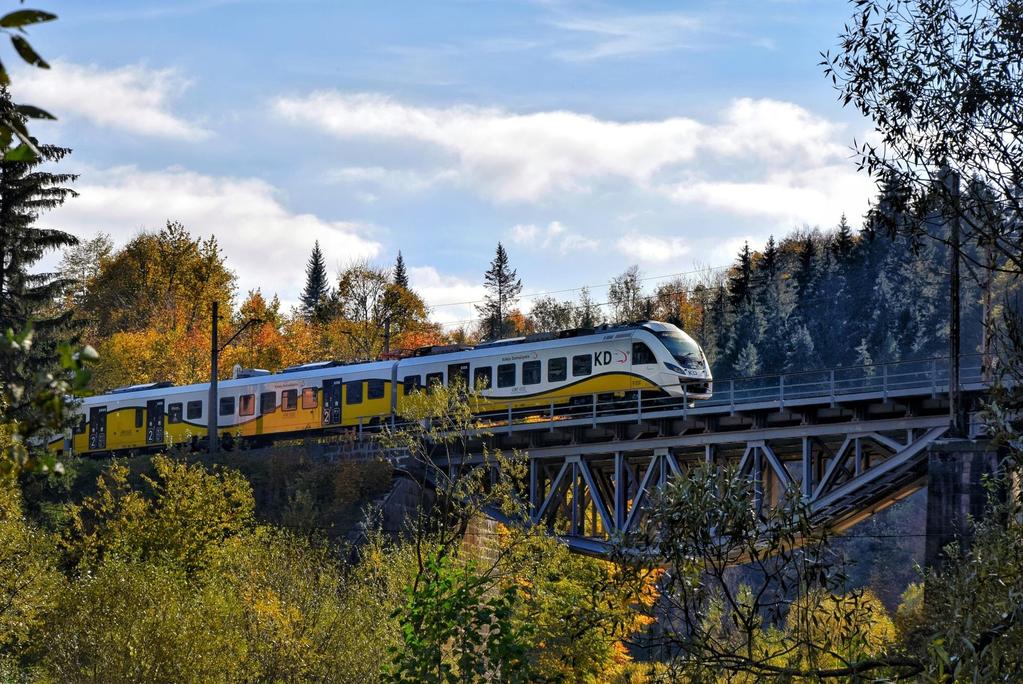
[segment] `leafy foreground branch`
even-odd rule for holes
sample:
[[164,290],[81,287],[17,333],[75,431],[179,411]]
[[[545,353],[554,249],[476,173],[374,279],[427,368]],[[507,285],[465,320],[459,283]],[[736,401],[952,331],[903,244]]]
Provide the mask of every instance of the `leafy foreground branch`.
[[795,492],[787,493],[777,505],[757,512],[752,482],[731,470],[719,471],[701,465],[660,490],[646,525],[636,542],[644,551],[660,556],[667,568],[661,583],[657,617],[663,632],[657,641],[670,660],[672,676],[693,681],[739,680],[744,681],[872,677],[903,678],[923,671],[923,662],[898,653],[895,627],[879,600],[868,590],[847,590],[846,562],[832,546],[828,534],[812,524],[810,511]]

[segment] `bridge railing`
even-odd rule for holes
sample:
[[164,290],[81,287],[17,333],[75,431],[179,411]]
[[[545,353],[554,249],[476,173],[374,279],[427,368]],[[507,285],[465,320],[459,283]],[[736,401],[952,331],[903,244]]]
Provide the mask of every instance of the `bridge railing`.
[[[482,429],[509,429],[513,426],[571,420],[605,420],[630,417],[640,421],[645,416],[662,415],[692,410],[772,403],[784,406],[786,402],[827,398],[838,400],[857,395],[881,395],[915,393],[943,394],[948,390],[949,367],[948,358],[933,358],[804,371],[794,373],[715,380],[711,398],[693,402],[688,396],[668,398],[650,396],[650,392],[640,392],[634,399],[605,395],[569,395],[550,397],[546,406],[521,405],[529,400],[511,398],[506,402],[493,401],[480,423]],[[983,383],[982,354],[962,355],[960,367],[960,384],[966,386]]]
[[[839,397],[857,394],[883,394],[914,389],[930,389],[933,393],[947,392],[949,365],[947,358],[924,359],[806,371],[779,375],[744,377],[715,381],[713,397],[700,403],[706,406],[732,405],[802,399],[816,397]],[[960,368],[960,384],[967,385],[982,382],[982,354],[971,354],[962,356]]]

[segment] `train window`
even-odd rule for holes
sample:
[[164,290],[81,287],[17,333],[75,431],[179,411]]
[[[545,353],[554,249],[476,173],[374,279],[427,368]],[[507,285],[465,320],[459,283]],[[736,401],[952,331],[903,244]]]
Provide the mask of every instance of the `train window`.
[[476,367],[473,372],[474,389],[490,389],[492,386],[492,366],[484,366],[482,367]]
[[235,399],[232,395],[227,397],[221,397],[219,400],[219,415],[224,416],[233,415],[235,411]]
[[298,400],[298,393],[297,389],[288,389],[281,392],[281,407],[283,411],[293,411],[297,408]]
[[317,406],[317,399],[316,388],[309,387],[302,389],[302,409],[315,409]]
[[573,356],[572,369],[572,373],[573,377],[586,376],[591,374],[592,370],[592,356],[589,354],[579,355]]
[[457,384],[467,384],[469,379],[469,363],[461,363],[457,364],[450,364],[447,368],[447,377],[449,386],[454,386]]
[[83,414],[79,416],[79,417],[74,427],[74,434],[84,434],[86,430],[86,416]]
[[186,408],[186,416],[188,420],[200,419],[202,415],[202,400],[187,401]]
[[443,373],[439,372],[433,373],[426,373],[426,387],[428,392],[435,386],[443,386]]
[[634,342],[632,345],[632,365],[656,364],[656,359],[653,353],[645,343],[641,342]]
[[525,385],[530,385],[539,384],[541,381],[541,361],[537,360],[533,361],[522,362],[522,383]]
[[566,380],[567,376],[567,359],[564,357],[559,357],[548,360],[548,382],[558,382]]
[[403,392],[406,396],[417,390],[421,387],[421,379],[419,375],[409,375],[404,377],[403,382]]
[[351,381],[346,383],[346,404],[360,404],[363,400],[363,385],[362,381]]
[[239,410],[238,412],[240,416],[253,416],[255,413],[255,394],[246,394],[239,397]]
[[497,366],[498,384],[499,388],[514,386],[516,382],[516,364],[502,364]]
[[176,402],[168,405],[167,413],[168,419],[168,423],[181,423],[183,418],[183,407],[181,402]]
[[384,397],[385,393],[385,384],[383,379],[371,379],[367,381],[367,399],[380,399]]
[[263,392],[260,396],[260,413],[263,414],[271,413],[275,411],[277,407],[276,402],[276,392]]
[[135,410],[135,428],[137,429],[142,428],[145,421],[144,418],[144,411],[146,410],[138,406]]

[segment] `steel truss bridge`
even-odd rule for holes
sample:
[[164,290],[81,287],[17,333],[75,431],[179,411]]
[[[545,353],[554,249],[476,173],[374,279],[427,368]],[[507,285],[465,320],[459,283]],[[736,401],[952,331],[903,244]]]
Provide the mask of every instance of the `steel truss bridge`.
[[[509,408],[504,416],[472,440],[460,460],[479,463],[482,448],[528,451],[528,506],[532,524],[546,526],[577,552],[600,555],[610,550],[609,539],[639,526],[653,490],[699,463],[736,466],[739,475],[753,479],[756,506],[772,506],[789,486],[798,486],[820,525],[842,530],[920,488],[926,476],[928,449],[949,430],[948,359],[931,359],[714,382],[714,398],[696,403],[642,397],[625,401],[598,398],[569,414],[559,413],[553,403],[547,410]],[[967,403],[987,389],[979,355],[962,357],[960,388]]]

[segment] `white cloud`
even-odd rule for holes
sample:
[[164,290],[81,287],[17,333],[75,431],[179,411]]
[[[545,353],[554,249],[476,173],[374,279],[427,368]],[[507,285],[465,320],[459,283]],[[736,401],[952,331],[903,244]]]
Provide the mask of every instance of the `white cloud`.
[[[598,184],[621,186],[621,182],[686,203],[704,201],[690,188],[739,188],[751,184],[769,184],[798,199],[806,197],[800,191],[810,186],[814,192],[812,210],[796,220],[816,220],[819,205],[831,204],[830,216],[859,209],[864,200],[857,198],[855,208],[840,203],[848,200],[848,188],[863,185],[848,158],[843,126],[823,118],[795,104],[767,99],[734,99],[712,122],[680,117],[651,121],[615,122],[565,110],[517,114],[498,109],[463,106],[436,108],[407,105],[381,95],[323,91],[297,98],[278,98],[275,111],[291,122],[312,127],[344,140],[372,139],[422,143],[437,150],[451,160],[444,169],[459,176],[462,182],[497,200],[533,202],[558,194],[591,192]],[[713,202],[714,207],[744,215],[749,208],[739,197],[736,202]],[[759,215],[776,219],[779,213],[769,207]],[[793,214],[800,213],[799,203],[790,205]]]
[[53,223],[81,237],[103,231],[112,235],[118,244],[126,243],[140,228],[158,230],[169,220],[181,221],[193,235],[215,235],[229,266],[238,274],[240,293],[260,286],[266,292],[277,289],[285,302],[294,302],[304,282],[304,269],[314,242],[318,240],[329,263],[375,257],[380,251],[380,244],[366,236],[369,227],[352,222],[327,220],[309,213],[294,213],[283,205],[275,188],[260,179],[208,176],[181,169],[149,172],[131,166],[104,170],[92,169],[75,188],[79,195],[51,214]]
[[585,61],[609,58],[619,58],[681,49],[690,45],[692,35],[705,29],[704,21],[692,15],[678,12],[668,13],[621,15],[611,17],[589,18],[577,17],[553,21],[554,26],[593,38],[592,43],[576,48],[561,49],[554,56],[570,61]]
[[556,250],[561,254],[586,250],[595,250],[599,245],[599,241],[574,232],[568,231],[562,223],[553,220],[546,228],[539,227],[533,224],[520,224],[513,227],[510,236],[512,242],[531,249]]
[[675,200],[699,204],[715,209],[752,217],[766,216],[774,219],[780,224],[789,226],[803,222],[827,227],[837,222],[836,216],[844,212],[852,219],[863,215],[867,208],[868,200],[875,191],[875,183],[865,174],[851,173],[845,165],[829,165],[808,171],[796,172],[788,171],[769,174],[760,180],[748,182],[708,181],[681,184],[665,189],[666,194]]
[[643,263],[661,263],[673,260],[688,254],[691,249],[685,240],[678,238],[668,238],[636,233],[631,233],[619,239],[616,244],[619,251],[630,259]]
[[465,280],[456,276],[442,274],[430,266],[416,266],[408,268],[411,287],[422,297],[431,308],[431,320],[450,327],[459,325],[467,321],[475,321],[477,313],[473,304],[485,298],[486,290],[482,285]]
[[391,169],[380,166],[354,166],[338,168],[327,173],[324,180],[329,183],[363,186],[372,186],[394,192],[409,193],[421,192],[439,184],[455,182],[459,179],[457,172],[450,170],[421,171],[404,169]]
[[97,125],[139,135],[194,141],[206,138],[211,132],[168,111],[170,101],[184,93],[190,83],[173,69],[148,69],[140,65],[131,65],[107,71],[94,65],[79,65],[63,61],[55,61],[49,70],[21,68],[15,79],[15,90],[20,100],[42,107],[61,119],[69,115],[81,117]]

